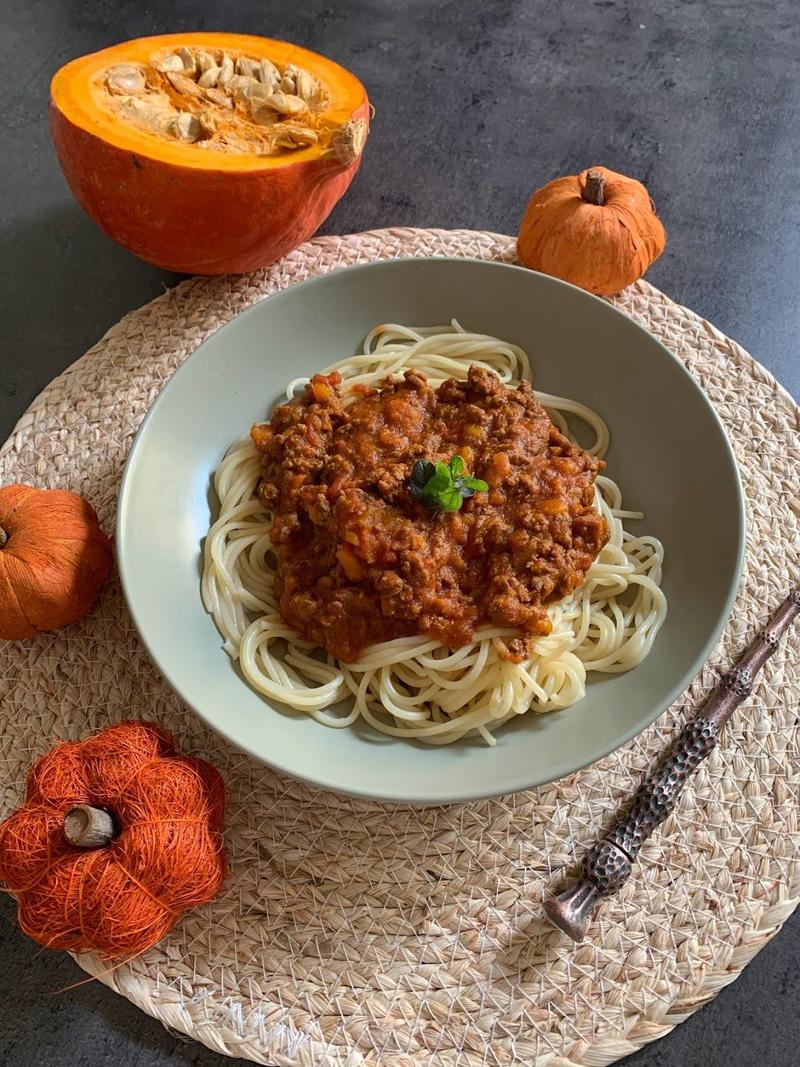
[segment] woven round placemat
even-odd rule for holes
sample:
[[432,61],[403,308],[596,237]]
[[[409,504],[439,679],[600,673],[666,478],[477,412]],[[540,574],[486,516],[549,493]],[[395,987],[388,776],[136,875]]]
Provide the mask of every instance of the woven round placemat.
[[[160,945],[114,970],[90,956],[79,964],[157,1019],[221,1052],[284,1067],[475,1067],[534,1064],[563,1067],[609,1064],[664,1034],[731,982],[794,910],[800,895],[800,835],[797,816],[799,628],[773,658],[716,750],[685,789],[678,811],[642,850],[635,878],[601,910],[586,942],[576,947],[542,919],[541,899],[564,882],[571,867],[686,717],[683,700],[622,750],[552,786],[491,801],[427,810],[388,806],[323,793],[267,770],[208,731],[168,689],[137,640],[117,583],[111,580],[91,617],[61,633],[0,646],[0,745],[4,782],[1,816],[21,800],[26,767],[50,745],[134,715],[157,720],[175,732],[182,748],[212,760],[225,776],[229,797],[225,832],[233,870],[217,902],[189,913]],[[67,487],[88,496],[111,531],[122,465],[140,421],[170,374],[206,336],[244,308],[279,288],[338,267],[379,258],[450,255],[514,261],[514,241],[492,233],[403,229],[313,240],[274,266],[250,276],[189,280],[124,319],[35,400],[0,453],[0,480]],[[644,282],[613,301],[662,340],[702,383],[728,429],[741,470],[748,504],[748,552],[743,582],[725,635],[687,697],[697,701],[795,580],[800,550],[799,409],[764,368],[712,326]]]

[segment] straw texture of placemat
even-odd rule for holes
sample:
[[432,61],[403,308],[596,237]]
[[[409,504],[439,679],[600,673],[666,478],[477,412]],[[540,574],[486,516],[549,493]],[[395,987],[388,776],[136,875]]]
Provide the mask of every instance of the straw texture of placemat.
[[[223,1053],[285,1067],[471,1067],[603,1065],[663,1035],[731,982],[794,910],[800,894],[797,696],[800,680],[799,627],[769,663],[752,693],[681,798],[679,809],[642,850],[636,876],[600,912],[586,942],[576,947],[543,920],[541,899],[566,881],[568,871],[686,717],[682,701],[625,748],[584,771],[539,790],[480,803],[426,810],[387,806],[322,793],[264,768],[208,731],[171,693],[138,642],[116,581],[111,580],[92,616],[64,632],[0,646],[0,748],[3,816],[21,800],[25,770],[47,747],[126,717],[154,718],[175,732],[182,748],[212,760],[225,776],[229,794],[226,835],[233,871],[218,901],[189,913],[162,944],[112,971],[94,958],[80,958],[82,967],[164,1023]],[[125,318],[33,403],[0,453],[0,481],[72,488],[90,498],[111,531],[122,465],[141,419],[172,372],[210,332],[267,294],[327,270],[379,258],[450,255],[514,261],[514,241],[492,233],[403,229],[313,240],[276,265],[250,276],[190,280]],[[649,329],[683,360],[712,399],[732,439],[748,500],[748,552],[742,587],[724,637],[688,695],[696,702],[713,683],[719,670],[755,633],[796,577],[800,548],[798,408],[768,373],[734,342],[644,282],[613,301]]]

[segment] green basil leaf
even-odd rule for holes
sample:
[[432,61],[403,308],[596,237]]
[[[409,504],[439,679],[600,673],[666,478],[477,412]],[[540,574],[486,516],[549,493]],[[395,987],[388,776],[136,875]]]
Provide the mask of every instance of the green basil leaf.
[[465,463],[463,457],[457,454],[451,458],[449,466],[451,474],[454,479],[462,475],[465,469]]
[[484,492],[488,490],[488,484],[480,479],[464,476],[465,462],[462,456],[456,454],[451,457],[449,464],[439,461],[435,463],[425,459],[419,459],[414,463],[408,488],[412,497],[434,511],[439,510],[450,512],[459,510],[464,500],[477,492]]
[[425,459],[418,459],[413,466],[411,474],[411,485],[423,489],[427,482],[435,473],[435,468],[432,462]]
[[426,483],[422,491],[424,496],[429,497],[435,497],[452,486],[452,481],[448,472],[445,467],[445,474],[437,471]]
[[439,505],[444,511],[451,512],[458,511],[462,505],[463,499],[461,492],[456,486],[452,485],[439,494]]
[[459,479],[460,488],[469,490],[471,493],[478,492],[484,492],[488,491],[489,487],[487,483],[480,479],[469,477]]

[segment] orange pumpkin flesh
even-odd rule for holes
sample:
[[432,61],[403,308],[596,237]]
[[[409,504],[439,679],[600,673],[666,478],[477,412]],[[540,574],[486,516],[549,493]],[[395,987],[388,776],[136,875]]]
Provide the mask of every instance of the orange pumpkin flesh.
[[[160,267],[178,272],[209,274],[248,272],[277,259],[314,234],[349,185],[358,167],[370,116],[366,92],[357,78],[327,58],[289,43],[255,36],[218,33],[188,33],[136,39],[72,61],[56,72],[51,85],[50,124],[58,158],[77,201],[102,229],[130,251]],[[181,48],[227,51],[230,55],[269,59],[283,69],[289,63],[311,74],[323,88],[328,103],[319,123],[329,130],[355,131],[352,143],[343,151],[331,145],[329,137],[307,147],[266,156],[247,151],[219,152],[159,136],[124,120],[103,104],[97,88],[108,70],[120,64],[149,64],[153,56]]]
[[41,632],[60,628],[78,620],[88,613],[110,572],[113,558],[109,539],[101,530],[93,508],[77,494],[60,490],[38,490],[26,485],[12,485],[0,489],[0,640],[26,639]]
[[556,179],[534,193],[528,205],[520,227],[517,244],[519,257],[524,265],[570,282],[598,295],[613,295],[640,278],[665,247],[666,235],[645,187],[639,182],[603,167],[594,167],[579,174]]

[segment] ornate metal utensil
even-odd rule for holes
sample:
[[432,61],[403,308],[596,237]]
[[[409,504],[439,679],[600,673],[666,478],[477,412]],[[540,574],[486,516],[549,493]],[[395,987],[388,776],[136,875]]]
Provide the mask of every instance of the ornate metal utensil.
[[753,679],[777,648],[783,636],[800,610],[800,586],[781,603],[766,627],[753,641],[735,666],[724,675],[705,702],[685,726],[669,750],[638,788],[628,809],[611,831],[595,844],[583,860],[580,882],[545,903],[545,912],[549,919],[576,941],[582,940],[598,901],[617,892],[629,877],[637,855],[644,842],[674,809],[678,798],[688,779],[718,743],[721,729],[741,702],[751,691]]

